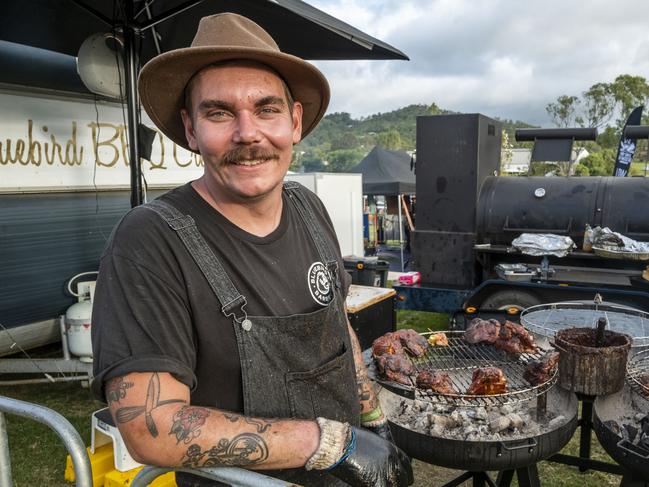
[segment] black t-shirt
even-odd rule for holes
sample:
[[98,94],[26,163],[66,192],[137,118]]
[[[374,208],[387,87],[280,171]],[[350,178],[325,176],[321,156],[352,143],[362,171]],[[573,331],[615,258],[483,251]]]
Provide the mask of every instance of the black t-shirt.
[[[135,207],[117,226],[102,257],[94,300],[92,323],[95,380],[92,385],[94,395],[103,399],[103,381],[132,372],[167,371],[191,388],[191,403],[234,411],[243,411],[239,357],[232,319],[222,315],[221,305],[177,234],[152,210]],[[238,290],[247,300],[246,312],[251,316],[282,316],[311,312],[326,304],[326,297],[320,296],[309,280],[309,272],[322,260],[298,212],[284,192],[282,213],[279,227],[266,237],[257,237],[234,225],[208,204],[188,183],[161,196],[182,212],[193,216],[199,230]],[[312,193],[302,187],[312,204],[317,221],[310,223],[319,226],[338,257],[339,274],[345,295],[351,280],[344,268],[333,226],[321,201]]]

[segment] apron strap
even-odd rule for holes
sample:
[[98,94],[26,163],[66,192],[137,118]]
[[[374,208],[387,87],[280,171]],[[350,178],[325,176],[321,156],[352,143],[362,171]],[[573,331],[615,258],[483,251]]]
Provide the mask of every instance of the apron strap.
[[[247,302],[245,297],[239,293],[227,274],[218,258],[210,248],[199,231],[193,218],[189,215],[185,215],[172,205],[164,201],[158,199],[141,206],[157,213],[178,235],[194,260],[206,278],[209,284],[222,306],[222,312],[227,317],[232,316],[234,321],[240,324],[248,318],[245,309]],[[239,317],[235,312],[235,308],[239,308]]]
[[318,253],[326,266],[336,287],[341,290],[341,284],[339,276],[338,261],[336,256],[331,247],[327,242],[324,234],[320,226],[312,224],[317,220],[311,203],[305,195],[303,191],[303,186],[297,182],[293,181],[284,181],[283,188],[287,193],[289,199],[297,210],[311,237],[316,246]]

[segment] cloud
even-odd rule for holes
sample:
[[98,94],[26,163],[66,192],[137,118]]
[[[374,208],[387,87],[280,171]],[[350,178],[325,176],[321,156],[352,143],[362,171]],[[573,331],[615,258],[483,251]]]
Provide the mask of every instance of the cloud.
[[408,55],[412,61],[360,61],[316,62],[332,83],[331,111],[348,111],[355,117],[389,111],[412,103],[437,104],[443,108],[466,112],[481,112],[487,115],[518,119],[538,124],[550,124],[544,107],[563,93],[579,95],[594,83],[613,80],[618,74],[633,74],[649,78],[649,43],[646,32],[647,0],[591,1],[586,3],[573,0],[531,0],[523,2],[514,0],[387,0],[383,1],[343,0],[311,0],[313,5],[396,47]]

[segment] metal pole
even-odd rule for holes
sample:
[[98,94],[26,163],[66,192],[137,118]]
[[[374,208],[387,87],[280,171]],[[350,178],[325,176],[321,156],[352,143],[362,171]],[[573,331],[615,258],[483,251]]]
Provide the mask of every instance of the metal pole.
[[0,412],[9,413],[24,417],[45,424],[55,431],[66,447],[72,459],[77,487],[92,487],[93,485],[91,466],[86,450],[85,446],[79,434],[69,422],[69,421],[55,411],[45,407],[11,398],[0,396]]
[[296,484],[290,483],[255,472],[241,468],[231,467],[194,469],[182,468],[177,469],[151,466],[145,466],[136,476],[131,483],[131,487],[144,487],[148,485],[159,476],[170,471],[183,472],[189,473],[206,478],[223,482],[236,487],[295,487]]
[[135,43],[135,30],[133,26],[133,1],[128,1],[124,4],[126,19],[123,28],[125,54],[124,58],[126,77],[127,104],[129,156],[131,191],[131,207],[139,206],[143,201],[138,129],[140,123],[139,108],[139,99],[137,89],[137,79],[139,68],[139,58]]
[[12,481],[11,464],[9,452],[9,447],[6,424],[6,419],[4,414],[0,412],[0,486],[12,487]]
[[400,252],[401,260],[401,271],[404,272],[404,267],[403,244],[403,239],[402,216],[402,205],[401,196],[399,193],[398,198],[398,207],[399,217],[398,215],[399,231]]

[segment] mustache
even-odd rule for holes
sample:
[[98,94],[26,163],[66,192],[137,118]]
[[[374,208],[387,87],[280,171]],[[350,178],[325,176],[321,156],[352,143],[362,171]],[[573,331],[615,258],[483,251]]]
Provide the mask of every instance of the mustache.
[[279,154],[275,151],[261,148],[249,147],[237,147],[225,153],[222,158],[222,162],[226,164],[235,164],[247,160],[264,160],[279,159]]

